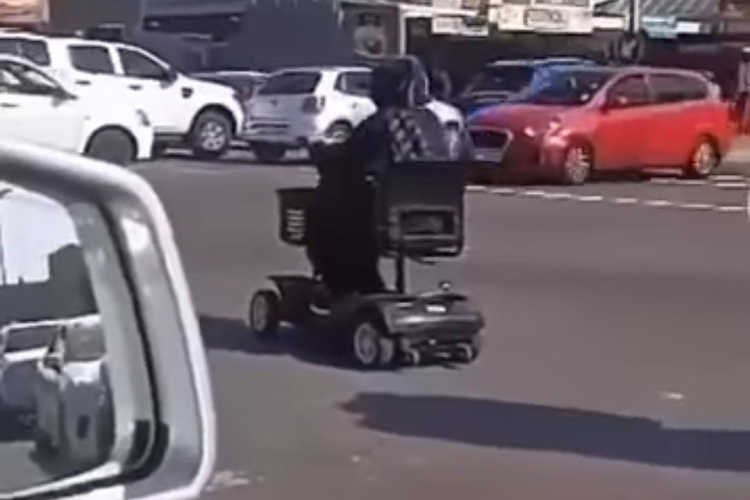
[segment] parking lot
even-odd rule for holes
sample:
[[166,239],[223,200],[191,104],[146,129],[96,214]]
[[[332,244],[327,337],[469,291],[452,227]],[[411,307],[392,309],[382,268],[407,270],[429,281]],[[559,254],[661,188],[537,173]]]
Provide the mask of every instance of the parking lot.
[[314,169],[294,160],[282,165],[261,165],[242,153],[213,164],[176,157],[135,167],[157,188],[171,216],[208,347],[218,414],[219,458],[209,497],[218,499],[337,498],[486,498],[491,491],[513,499],[564,498],[576,499],[671,498],[745,499],[750,482],[750,407],[744,397],[750,341],[746,335],[747,297],[750,292],[750,233],[745,212],[747,189],[743,152],[708,181],[690,182],[664,176],[648,180],[608,179],[573,188],[554,185],[475,187],[468,192],[468,249],[462,259],[412,271],[413,284],[427,290],[445,277],[479,301],[488,320],[488,346],[477,363],[465,368],[434,366],[383,373],[365,373],[349,369],[312,338],[298,333],[272,345],[257,343],[244,326],[248,299],[268,273],[308,269],[303,253],[276,240],[275,188],[314,183]]

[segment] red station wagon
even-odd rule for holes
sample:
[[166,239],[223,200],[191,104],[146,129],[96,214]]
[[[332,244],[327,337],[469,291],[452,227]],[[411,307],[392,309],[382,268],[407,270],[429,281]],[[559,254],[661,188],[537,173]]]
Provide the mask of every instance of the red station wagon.
[[706,177],[717,167],[730,145],[733,134],[729,106],[721,101],[718,87],[700,74],[688,71],[652,68],[575,67],[558,69],[523,101],[489,108],[469,117],[468,121],[477,160],[488,167],[480,171],[492,178],[506,171],[523,173],[538,177],[552,177],[574,184],[584,183],[593,172],[671,168],[680,168],[687,176]]

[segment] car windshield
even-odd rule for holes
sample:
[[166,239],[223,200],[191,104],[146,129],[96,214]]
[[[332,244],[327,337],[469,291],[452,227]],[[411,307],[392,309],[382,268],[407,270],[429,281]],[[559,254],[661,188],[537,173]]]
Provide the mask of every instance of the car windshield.
[[295,72],[286,72],[277,74],[270,77],[266,84],[262,86],[258,93],[260,95],[286,95],[309,94],[314,92],[321,78],[320,72],[306,71],[297,71]]
[[588,103],[612,76],[612,72],[602,71],[555,71],[550,73],[541,85],[533,89],[525,101],[532,104],[545,105],[580,106]]
[[499,65],[497,66],[488,66],[480,73],[474,77],[467,88],[467,93],[498,92],[518,92],[523,90],[532,82],[534,71],[530,66],[511,66]]

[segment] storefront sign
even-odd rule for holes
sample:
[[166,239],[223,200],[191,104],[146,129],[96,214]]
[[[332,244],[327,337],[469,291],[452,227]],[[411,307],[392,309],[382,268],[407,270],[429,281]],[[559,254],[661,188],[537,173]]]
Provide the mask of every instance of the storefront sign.
[[461,36],[474,37],[484,37],[489,36],[489,26],[486,21],[479,23],[470,18],[458,17],[436,16],[432,21],[432,34]]
[[529,5],[514,5],[504,4],[494,7],[495,11],[493,16],[500,31],[522,31],[577,34],[581,33],[585,34],[593,32],[593,10],[587,0],[561,0],[553,5],[551,0],[537,0]]
[[679,32],[678,27],[679,23],[677,18],[673,16],[666,17],[644,16],[641,20],[641,26],[650,38],[671,39],[676,39]]
[[48,0],[0,0],[0,25],[36,24],[47,22],[49,18]]

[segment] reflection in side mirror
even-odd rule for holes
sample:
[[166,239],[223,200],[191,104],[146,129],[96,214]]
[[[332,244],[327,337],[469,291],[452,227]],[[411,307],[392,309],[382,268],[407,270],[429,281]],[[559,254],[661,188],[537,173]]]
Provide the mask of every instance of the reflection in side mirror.
[[[215,434],[212,400],[204,351],[178,255],[164,211],[152,189],[136,175],[115,167],[80,157],[0,140],[0,321],[0,331],[8,341],[0,357],[0,496],[41,496],[66,499],[89,487],[103,498],[138,498],[161,496],[178,499],[197,498],[209,480],[215,454]],[[125,478],[138,477],[137,488],[131,492]]]

